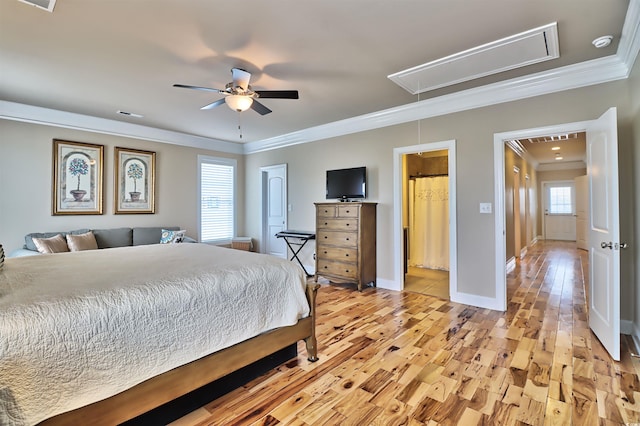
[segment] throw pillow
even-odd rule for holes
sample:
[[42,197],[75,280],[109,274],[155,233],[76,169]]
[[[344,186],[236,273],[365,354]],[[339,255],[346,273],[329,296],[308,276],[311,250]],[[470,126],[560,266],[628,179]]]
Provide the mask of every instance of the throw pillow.
[[182,243],[186,234],[186,230],[173,231],[169,230],[162,229],[162,232],[160,242],[162,244],[167,244]]
[[92,250],[99,249],[93,232],[89,231],[89,232],[82,234],[77,235],[67,234],[66,237],[67,244],[71,252],[78,251],[88,250]]
[[60,233],[54,236],[49,238],[33,238],[33,241],[38,251],[39,252],[44,254],[51,253],[68,252],[69,250],[66,241]]

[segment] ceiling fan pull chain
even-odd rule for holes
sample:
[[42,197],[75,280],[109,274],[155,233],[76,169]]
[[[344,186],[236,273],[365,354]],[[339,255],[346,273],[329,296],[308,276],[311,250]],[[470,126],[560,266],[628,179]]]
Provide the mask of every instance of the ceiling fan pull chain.
[[242,136],[241,123],[241,112],[239,111],[237,112],[238,118],[238,122],[239,138],[242,139],[243,135]]

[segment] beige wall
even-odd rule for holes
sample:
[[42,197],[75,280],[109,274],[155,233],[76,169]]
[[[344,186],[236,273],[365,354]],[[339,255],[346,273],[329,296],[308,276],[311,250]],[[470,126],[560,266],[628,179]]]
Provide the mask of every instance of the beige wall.
[[[369,201],[378,201],[377,251],[378,277],[384,280],[394,280],[393,252],[397,249],[393,242],[393,148],[431,142],[455,139],[457,144],[458,288],[461,293],[495,298],[495,231],[493,215],[479,214],[479,202],[494,202],[493,134],[497,133],[595,119],[611,106],[618,106],[621,151],[625,156],[631,154],[629,81],[624,80],[454,114],[422,120],[420,142],[416,123],[409,123],[361,133],[249,155],[246,160],[247,174],[246,200],[247,212],[247,233],[257,239],[260,234],[260,200],[259,167],[274,164],[289,163],[289,201],[292,207],[289,217],[289,228],[314,230],[313,202],[324,200],[324,173],[326,169],[366,165],[369,172]],[[630,185],[621,187],[621,198],[632,197]],[[630,173],[631,162],[621,162],[622,175]],[[627,304],[622,307],[623,318],[631,318],[631,307]],[[631,222],[623,221],[622,226],[627,232],[631,227]]]
[[[531,207],[537,205],[537,188],[535,185],[537,173],[532,164],[526,161],[505,144],[505,192],[504,197],[505,209],[506,261],[514,258],[516,254],[515,245],[515,216],[514,191],[516,175],[514,172],[514,167],[518,168],[520,203],[520,232],[521,250],[531,245],[536,236],[537,209]],[[529,194],[526,194],[527,182],[526,177],[529,176]],[[530,215],[527,217],[527,209]]]
[[[233,156],[216,152],[114,136],[5,120],[0,120],[0,214],[0,242],[8,252],[24,245],[24,235],[31,232],[60,231],[81,228],[100,228],[142,226],[180,226],[187,230],[189,235],[197,239],[197,154],[238,158],[239,169],[239,189],[244,187],[244,160],[242,156]],[[51,216],[52,142],[53,138],[104,145],[104,194],[103,215]],[[115,146],[156,151],[156,214],[136,214],[114,215],[113,154]],[[242,195],[238,206],[239,232],[243,232],[243,218],[244,206]]]

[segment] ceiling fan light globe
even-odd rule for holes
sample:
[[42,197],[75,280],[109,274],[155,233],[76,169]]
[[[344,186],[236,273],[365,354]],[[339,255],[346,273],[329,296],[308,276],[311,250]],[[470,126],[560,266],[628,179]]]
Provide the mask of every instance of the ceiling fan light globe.
[[253,102],[252,98],[248,96],[238,95],[229,95],[225,98],[225,102],[232,110],[240,112],[245,111],[250,108]]

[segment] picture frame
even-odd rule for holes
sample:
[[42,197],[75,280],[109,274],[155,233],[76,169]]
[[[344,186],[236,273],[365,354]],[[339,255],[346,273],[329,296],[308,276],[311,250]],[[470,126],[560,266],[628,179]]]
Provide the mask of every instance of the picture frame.
[[114,214],[155,214],[155,161],[156,153],[151,151],[138,150],[120,147],[114,147],[114,163],[115,167],[114,176],[115,181],[114,192],[115,199],[114,208]]
[[104,146],[102,145],[53,139],[52,215],[103,215],[103,176]]

